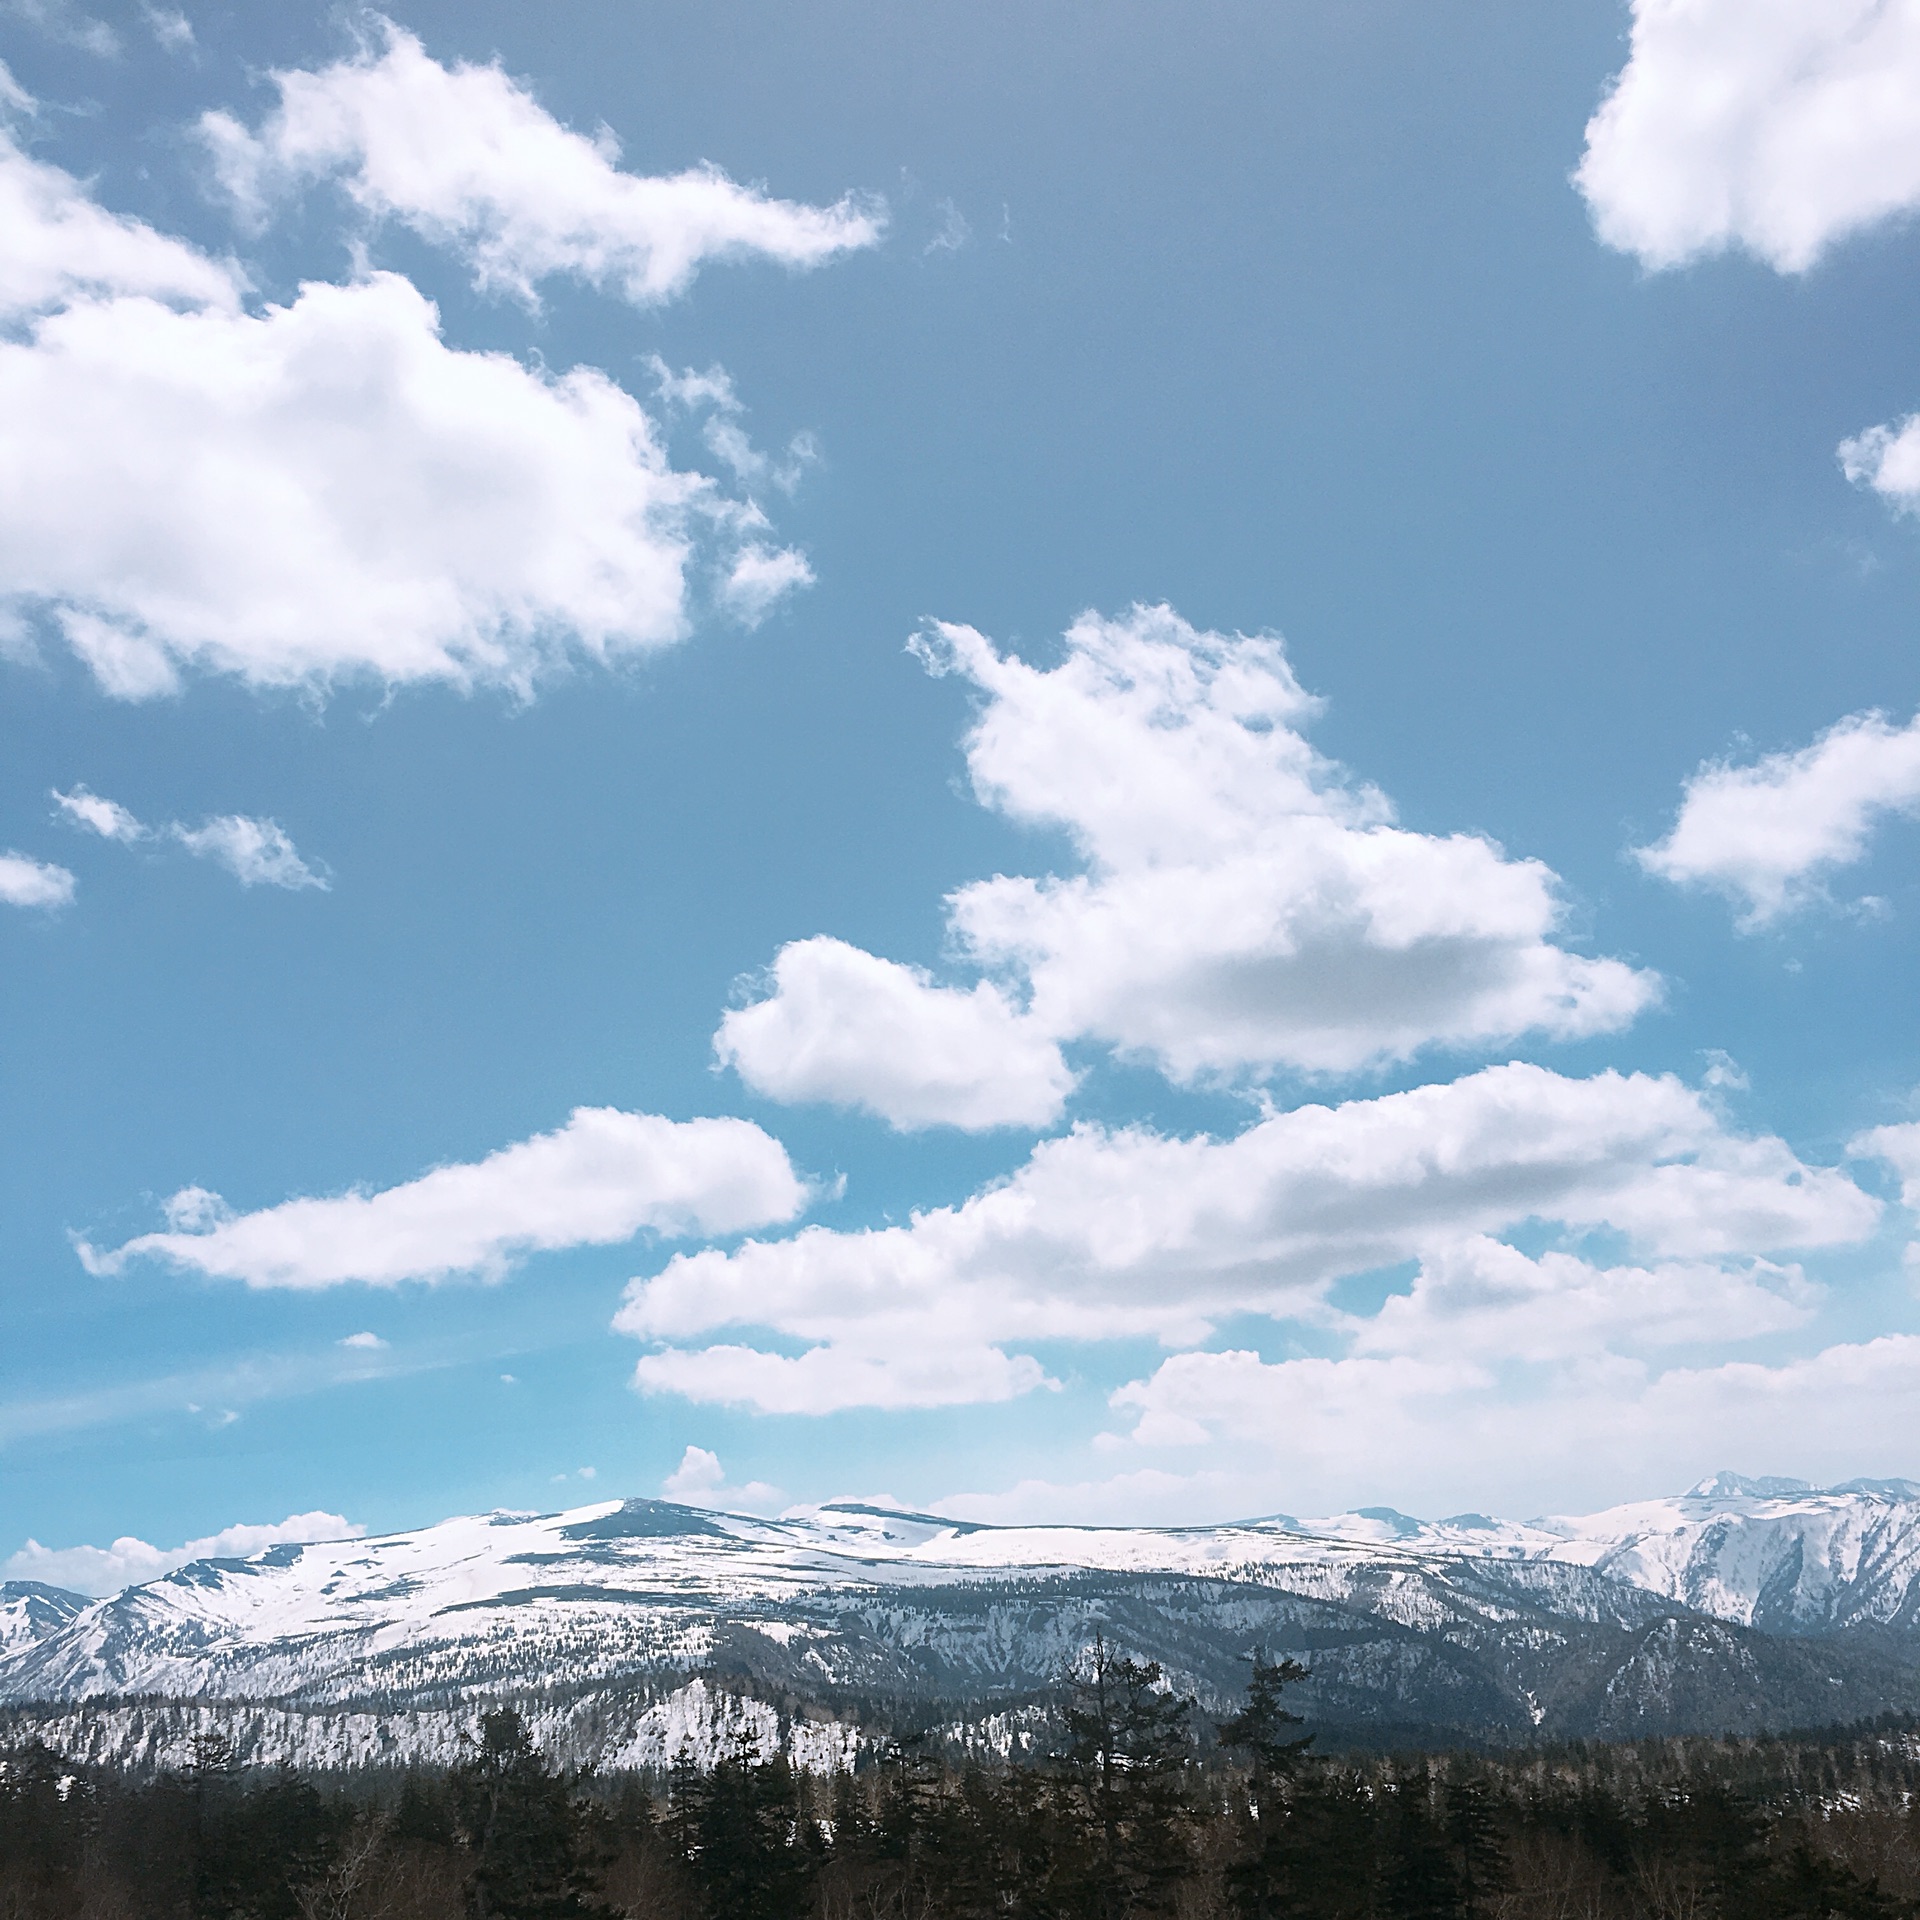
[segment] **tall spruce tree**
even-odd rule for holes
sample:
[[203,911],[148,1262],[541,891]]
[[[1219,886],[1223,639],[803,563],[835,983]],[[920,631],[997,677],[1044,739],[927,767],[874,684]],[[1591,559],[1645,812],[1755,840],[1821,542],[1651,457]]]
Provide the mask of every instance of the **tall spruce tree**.
[[1371,1816],[1345,1776],[1302,1781],[1300,1775],[1311,1737],[1296,1734],[1302,1719],[1284,1706],[1283,1689],[1306,1679],[1306,1669],[1290,1658],[1275,1662],[1255,1651],[1245,1708],[1219,1726],[1220,1744],[1248,1755],[1248,1799],[1235,1853],[1224,1871],[1224,1887],[1233,1912],[1244,1920],[1307,1920],[1307,1916],[1337,1916],[1364,1911],[1370,1874]]
[[1450,1778],[1444,1789],[1442,1825],[1450,1846],[1458,1882],[1461,1911],[1472,1920],[1482,1912],[1490,1897],[1508,1885],[1511,1867],[1490,1796],[1483,1780],[1471,1777]]
[[1069,1675],[1069,1695],[1064,1712],[1066,1731],[1065,1772],[1079,1788],[1092,1846],[1091,1910],[1103,1920],[1165,1912],[1191,1862],[1190,1770],[1195,1752],[1189,1724],[1194,1702],[1166,1687],[1160,1666],[1118,1654],[1098,1633],[1083,1660]]
[[577,1797],[574,1781],[556,1773],[537,1751],[520,1715],[509,1707],[484,1715],[479,1752],[450,1773],[449,1785],[454,1814],[474,1859],[467,1883],[467,1905],[473,1920],[583,1920],[606,1912],[596,1897],[599,1866],[589,1811]]

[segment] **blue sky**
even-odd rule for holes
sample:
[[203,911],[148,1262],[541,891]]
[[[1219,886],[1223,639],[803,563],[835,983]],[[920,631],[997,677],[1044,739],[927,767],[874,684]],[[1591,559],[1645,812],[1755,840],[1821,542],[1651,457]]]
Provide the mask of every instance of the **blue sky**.
[[984,1516],[1167,1520],[1365,1504],[1542,1512],[1679,1486],[1721,1465],[1824,1479],[1920,1471],[1920,1317],[1905,1256],[1920,1182],[1911,991],[1920,925],[1916,652],[1920,141],[1907,9],[1861,2],[1754,32],[1737,6],[1189,7],[114,9],[21,0],[0,12],[10,128],[0,252],[1,964],[11,991],[0,1202],[0,1554],[14,1574],[110,1584],[198,1543],[661,1490],[772,1507],[853,1490]]

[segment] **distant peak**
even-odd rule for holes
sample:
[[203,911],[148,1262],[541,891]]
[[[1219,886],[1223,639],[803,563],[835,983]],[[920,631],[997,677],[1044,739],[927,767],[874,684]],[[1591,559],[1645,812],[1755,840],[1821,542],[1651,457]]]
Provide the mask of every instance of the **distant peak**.
[[1418,1533],[1422,1526],[1421,1522],[1390,1507],[1379,1506],[1356,1509],[1355,1517],[1382,1524],[1398,1535],[1406,1536]]
[[1814,1488],[1804,1480],[1780,1476],[1748,1476],[1728,1471],[1721,1471],[1701,1481],[1687,1490],[1686,1497],[1713,1498],[1781,1498],[1813,1492]]
[[1898,1501],[1920,1500],[1920,1484],[1912,1480],[1898,1477],[1880,1478],[1859,1477],[1839,1484],[1829,1490],[1838,1493],[1862,1493]]

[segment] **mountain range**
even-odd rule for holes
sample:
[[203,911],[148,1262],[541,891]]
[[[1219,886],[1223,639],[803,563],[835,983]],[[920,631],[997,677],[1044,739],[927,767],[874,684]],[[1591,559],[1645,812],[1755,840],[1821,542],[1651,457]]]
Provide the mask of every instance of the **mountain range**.
[[204,1560],[100,1600],[29,1582],[0,1585],[0,1745],[35,1736],[79,1758],[153,1766],[177,1760],[194,1732],[224,1732],[244,1760],[346,1766],[454,1758],[486,1703],[512,1700],[552,1751],[607,1766],[665,1767],[684,1749],[703,1762],[744,1737],[829,1768],[910,1735],[976,1754],[1028,1752],[1047,1739],[1060,1675],[1096,1631],[1163,1668],[1213,1715],[1235,1703],[1255,1645],[1307,1666],[1297,1705],[1325,1741],[1499,1743],[1825,1724],[1920,1708],[1920,1485],[1891,1479],[1824,1488],[1723,1474],[1673,1497],[1519,1524],[1470,1513],[1426,1523],[1387,1509],[1190,1528],[985,1526],[843,1500],[769,1520],[638,1498],[547,1514],[497,1512],[376,1538],[276,1547],[242,1560]]

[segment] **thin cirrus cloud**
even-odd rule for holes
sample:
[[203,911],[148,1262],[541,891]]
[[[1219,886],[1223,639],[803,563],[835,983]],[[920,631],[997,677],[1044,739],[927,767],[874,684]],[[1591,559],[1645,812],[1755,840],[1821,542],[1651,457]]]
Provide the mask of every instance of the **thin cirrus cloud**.
[[1473,1047],[1526,1033],[1574,1039],[1626,1026],[1659,992],[1655,976],[1560,945],[1563,911],[1554,874],[1475,835],[1425,835],[1396,826],[1387,799],[1314,751],[1301,730],[1316,710],[1273,637],[1200,633],[1166,607],[1137,607],[1120,620],[1084,615],[1066,635],[1066,657],[1052,669],[1027,665],[967,627],[937,625],[914,643],[931,672],[963,675],[983,698],[965,750],[980,803],[1021,824],[1065,829],[1083,870],[1038,878],[1000,876],[960,888],[947,902],[954,946],[988,978],[962,991],[829,940],[800,941],[775,956],[764,997],[725,1016],[715,1039],[720,1058],[764,1094],[869,1107],[902,1126],[1045,1124],[1073,1084],[1058,1047],[1073,1039],[1102,1043],[1184,1082],[1259,1077],[1281,1069],[1342,1074],[1440,1046]]
[[[437,309],[403,276],[371,271],[347,284],[306,283],[288,303],[250,306],[240,270],[96,204],[79,183],[0,136],[0,213],[9,220],[0,312],[17,330],[0,344],[0,621],[55,629],[111,696],[134,701],[177,692],[187,671],[232,675],[253,686],[325,689],[342,682],[502,687],[523,697],[572,661],[617,662],[680,641],[704,609],[752,625],[813,578],[804,556],[780,545],[759,505],[669,461],[655,421],[632,395],[594,367],[557,371],[446,344]],[[480,115],[467,144],[496,142],[500,176],[535,180],[552,143],[577,140],[489,69],[446,73],[407,42],[409,70],[448,82],[436,124],[451,137],[463,111]],[[404,90],[356,109],[363,133],[409,103]],[[746,232],[698,257],[751,251]],[[678,290],[686,274],[661,270],[658,296]],[[515,110],[504,122],[486,117],[509,95]],[[758,203],[795,220],[812,210]]]
[[605,1108],[580,1108],[562,1127],[501,1149],[476,1162],[440,1166],[412,1181],[383,1191],[291,1200],[253,1213],[234,1213],[216,1193],[186,1188],[167,1202],[167,1227],[103,1252],[78,1238],[76,1247],[89,1272],[108,1276],[146,1258],[257,1288],[317,1289],[352,1282],[385,1285],[468,1276],[498,1280],[517,1260],[536,1252],[624,1242],[645,1230],[666,1238],[728,1234],[794,1219],[809,1196],[780,1143],[749,1122],[726,1117],[681,1121]]
[[0,903],[24,909],[55,910],[70,904],[76,892],[76,877],[67,869],[15,852],[0,853]]
[[303,860],[286,831],[272,820],[240,815],[216,815],[194,828],[175,821],[154,828],[142,822],[129,809],[81,785],[69,791],[53,790],[52,797],[67,820],[108,840],[125,845],[164,841],[177,844],[193,855],[223,867],[245,886],[267,885],[289,890],[328,889],[330,880]]
[[681,294],[706,262],[758,258],[802,270],[877,243],[885,225],[882,205],[850,196],[826,207],[773,199],[708,165],[661,177],[622,172],[611,134],[589,139],[561,125],[497,66],[440,65],[411,33],[376,17],[377,46],[319,71],[278,72],[279,104],[255,134],[225,113],[208,113],[200,124],[222,182],[241,207],[256,215],[305,180],[334,177],[369,217],[394,220],[469,259],[479,284],[533,299],[538,281],[561,274],[614,290],[638,305],[653,305]]
[[1920,206],[1920,6],[1912,0],[1634,0],[1630,59],[1587,129],[1586,151],[1575,176],[1602,240],[1657,271],[1729,249],[1744,250],[1782,272],[1803,272],[1843,238]]
[[1750,764],[1708,763],[1687,782],[1674,826],[1664,839],[1634,852],[1645,870],[1674,884],[1712,887],[1739,904],[1742,931],[1757,930],[1822,897],[1825,876],[1865,857],[1872,831],[1884,819],[1920,811],[1920,719],[1898,728],[1877,711],[1848,716],[1804,748],[1767,755]]
[[122,1536],[105,1548],[88,1545],[52,1549],[31,1538],[4,1563],[8,1578],[37,1581],[88,1595],[107,1595],[166,1574],[202,1558],[241,1558],[277,1545],[361,1538],[366,1528],[334,1513],[314,1511],[287,1517],[283,1522],[262,1524],[241,1523],[172,1548],[160,1548],[134,1536]]
[[[903,1225],[848,1233],[813,1226],[789,1238],[684,1254],[630,1285],[614,1326],[653,1345],[635,1372],[641,1389],[773,1411],[821,1413],[849,1406],[904,1407],[1012,1399],[1049,1381],[1037,1356],[1008,1349],[1018,1343],[1153,1338],[1176,1348],[1200,1344],[1224,1317],[1246,1313],[1340,1328],[1327,1291],[1342,1278],[1427,1258],[1536,1220],[1569,1234],[1610,1233],[1650,1264],[1650,1275],[1595,1279],[1600,1291],[1675,1294],[1666,1321],[1693,1325],[1741,1300],[1753,1332],[1791,1324],[1802,1299],[1792,1278],[1754,1265],[1764,1253],[1861,1241],[1877,1227],[1882,1209],[1840,1171],[1805,1165],[1777,1138],[1732,1132],[1707,1097],[1671,1078],[1606,1073],[1580,1081],[1518,1062],[1397,1094],[1277,1113],[1227,1141],[1085,1126],[1039,1145],[1011,1179]],[[1572,1267],[1541,1269],[1564,1288]],[[1756,1290],[1779,1295],[1762,1313]]]

